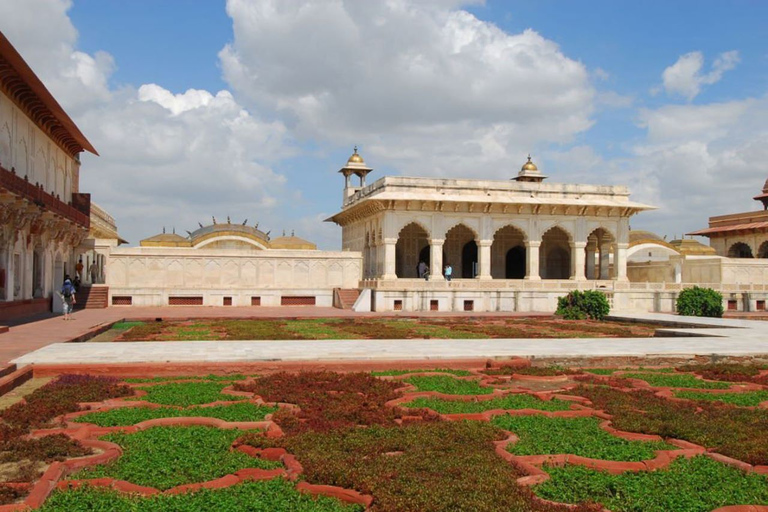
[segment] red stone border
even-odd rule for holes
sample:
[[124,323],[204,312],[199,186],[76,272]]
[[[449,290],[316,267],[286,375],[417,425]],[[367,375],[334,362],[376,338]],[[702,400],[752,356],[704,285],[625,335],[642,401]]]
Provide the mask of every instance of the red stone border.
[[[38,430],[30,434],[34,438],[61,432],[87,446],[104,450],[96,455],[52,463],[42,477],[34,484],[18,484],[33,488],[23,503],[0,506],[0,512],[22,510],[39,507],[54,488],[76,487],[86,484],[112,488],[122,492],[137,492],[143,494],[159,494],[160,490],[113,479],[63,480],[66,475],[85,466],[107,462],[120,456],[123,452],[118,445],[94,439],[112,431],[134,432],[160,425],[205,425],[221,428],[258,429],[265,431],[267,437],[281,437],[283,430],[268,417],[263,422],[227,422],[214,418],[191,417],[179,418],[159,418],[124,427],[99,427],[93,424],[72,422],[74,418],[87,414],[121,407],[184,408],[131,400],[124,397],[96,403],[83,403],[84,410],[64,415],[56,419],[66,423],[66,428]],[[424,371],[418,371],[418,363],[413,361],[358,363],[338,363],[348,371],[361,371],[361,365],[369,370],[402,368],[416,371],[398,376],[379,376],[386,380],[404,380],[414,375],[432,375],[449,376],[461,380],[480,380],[480,384],[493,387],[493,393],[485,395],[451,395],[435,392],[416,392],[415,387],[407,383],[397,390],[404,395],[388,402],[387,406],[402,408],[401,404],[419,397],[431,397],[457,401],[484,401],[511,394],[524,393],[546,400],[556,398],[573,402],[569,411],[513,410],[493,410],[472,414],[435,414],[446,421],[468,420],[490,421],[496,415],[542,415],[552,417],[595,417],[603,419],[599,426],[614,436],[630,440],[662,440],[660,436],[620,431],[610,427],[610,414],[590,408],[591,402],[583,397],[561,394],[561,390],[536,392],[521,388],[499,388],[489,382],[500,379],[565,382],[570,376],[535,376],[516,374],[505,376],[483,374],[477,360],[461,360],[461,367],[472,371],[472,376],[460,377],[449,373],[429,371],[437,365],[431,360]],[[516,480],[521,485],[530,486],[547,480],[549,476],[540,466],[546,463],[555,465],[576,464],[616,474],[628,471],[650,471],[668,466],[677,456],[691,457],[702,454],[744,471],[768,475],[768,466],[756,466],[709,451],[705,447],[681,440],[667,439],[668,443],[677,446],[677,450],[657,450],[655,459],[636,462],[612,461],[583,457],[571,454],[516,456],[506,450],[507,445],[519,439],[509,431],[505,440],[495,442],[495,451],[501,458],[528,474]],[[154,364],[110,365],[92,365],[44,366],[34,368],[34,376],[76,373],[134,375],[198,375],[204,373],[244,373],[317,369],[338,370],[335,363],[295,363],[276,364],[272,363],[205,365],[203,370],[198,364],[162,365],[162,371],[156,371]],[[285,469],[264,470],[249,468],[211,481],[178,486],[163,492],[170,495],[204,488],[223,488],[250,480],[260,480],[281,477],[294,482],[304,470],[294,455],[278,448],[262,449],[235,443],[231,448],[255,457],[282,462]],[[301,482],[296,485],[297,490],[315,495],[321,494],[370,508],[374,498],[349,489]],[[658,395],[666,399],[681,400],[671,396],[674,390],[687,388],[654,387],[644,381],[632,379],[635,388],[619,388],[628,391],[635,389],[656,389]],[[229,385],[221,393],[247,397],[251,403],[298,409],[296,405],[268,403],[252,393],[236,391]],[[737,506],[721,507],[714,512],[768,512],[768,506]],[[715,393],[726,393],[764,389],[760,384],[734,384],[727,390],[696,390]],[[197,382],[205,379],[184,379],[177,381],[133,383],[134,388],[178,382]],[[628,369],[607,376],[592,375],[597,381],[620,377],[622,373],[639,371]],[[485,367],[517,365],[517,360],[497,362],[485,361]],[[557,503],[534,497],[536,502],[573,508],[577,505]],[[398,424],[424,420],[421,416],[406,416]],[[196,407],[242,403],[242,401],[220,401]],[[458,367],[455,361],[446,360],[439,363],[439,367]],[[521,360],[521,368],[530,365],[529,361]]]
[[[248,422],[228,422],[217,418],[195,417],[158,418],[144,421],[130,426],[102,427],[89,423],[75,423],[72,419],[88,414],[126,407],[170,408],[186,409],[178,406],[169,406],[140,401],[130,401],[124,399],[142,396],[142,390],[136,390],[137,395],[96,402],[78,404],[85,410],[65,414],[56,418],[54,422],[66,424],[66,428],[39,429],[29,433],[29,437],[37,438],[55,434],[63,434],[80,442],[83,446],[100,450],[98,454],[52,463],[38,481],[33,484],[22,484],[31,491],[22,502],[0,506],[0,512],[21,511],[39,508],[54,489],[78,488],[84,485],[109,488],[121,492],[145,495],[164,494],[179,494],[204,489],[221,489],[248,481],[267,480],[281,477],[294,482],[303,471],[303,467],[294,456],[281,449],[270,449],[262,450],[234,442],[231,448],[253,457],[280,462],[285,467],[268,470],[256,468],[246,468],[210,481],[180,485],[164,491],[151,487],[137,485],[127,481],[108,478],[68,480],[66,476],[87,466],[107,463],[120,457],[123,452],[119,445],[97,438],[113,432],[133,433],[158,426],[185,426],[202,425],[223,429],[262,430],[268,438],[283,437],[283,430],[267,416],[264,421]],[[372,496],[362,494],[354,490],[333,486],[300,483],[295,486],[299,492],[336,498],[347,503],[360,504],[368,509],[373,501]],[[250,392],[236,391],[229,386],[222,391],[232,395],[248,397],[250,403],[300,410],[296,405],[268,402]],[[219,401],[198,406],[205,407],[243,403]]]
[[[675,396],[675,392],[681,390],[689,390],[716,395],[717,394],[724,394],[745,393],[755,391],[760,391],[766,388],[758,385],[751,384],[759,387],[759,389],[748,389],[746,388],[737,390],[731,389],[717,389],[715,390],[683,388],[659,388],[660,390],[654,394],[659,397],[664,398],[673,402],[690,402],[694,400],[688,399]],[[759,408],[768,409],[768,400],[761,402],[756,406],[737,406],[741,408],[754,410]]]

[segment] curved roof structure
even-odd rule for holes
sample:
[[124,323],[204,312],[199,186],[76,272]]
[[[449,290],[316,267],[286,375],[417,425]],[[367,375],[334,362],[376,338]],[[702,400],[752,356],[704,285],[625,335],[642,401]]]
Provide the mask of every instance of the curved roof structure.
[[161,233],[145,239],[141,240],[140,245],[146,247],[173,247],[231,249],[256,249],[261,250],[268,249],[317,250],[316,244],[293,235],[278,237],[271,240],[269,236],[255,227],[244,224],[234,224],[230,222],[216,223],[206,226],[202,226],[193,232],[187,231],[188,236],[184,237],[175,233]]

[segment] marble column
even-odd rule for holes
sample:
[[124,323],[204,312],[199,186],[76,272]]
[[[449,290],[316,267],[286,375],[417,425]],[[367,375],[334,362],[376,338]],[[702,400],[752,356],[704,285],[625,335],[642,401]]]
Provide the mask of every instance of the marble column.
[[614,261],[614,265],[616,269],[616,279],[619,281],[628,281],[627,272],[627,255],[629,244],[623,243],[625,244],[616,244],[616,252]]
[[430,273],[429,281],[444,281],[443,270],[443,248],[445,241],[444,239],[430,239],[430,263],[429,267]]
[[586,278],[591,280],[596,278],[595,273],[595,263],[596,245],[593,243],[589,243],[586,248]]
[[529,241],[525,243],[526,253],[526,275],[524,279],[533,281],[536,280],[541,280],[540,273],[539,252],[541,244],[541,241]]
[[14,260],[13,253],[14,245],[11,243],[5,247],[3,266],[5,269],[5,292],[4,296],[0,298],[5,301],[14,301],[14,270],[13,266]]
[[488,280],[492,279],[491,270],[491,252],[492,240],[480,240],[476,241],[478,248],[479,271],[477,279],[484,280]]
[[585,254],[586,242],[576,242],[570,244],[571,252],[571,274],[570,279],[578,281],[582,281],[586,280],[585,273]]
[[395,264],[396,266],[396,250],[397,238],[384,238],[384,249],[383,253],[384,263],[384,274],[382,275],[382,279],[397,279]]

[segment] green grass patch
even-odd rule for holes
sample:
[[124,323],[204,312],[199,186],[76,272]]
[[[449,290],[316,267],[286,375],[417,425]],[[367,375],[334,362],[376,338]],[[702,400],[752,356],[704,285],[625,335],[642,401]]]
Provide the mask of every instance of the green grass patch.
[[703,381],[692,375],[686,374],[651,373],[644,371],[643,372],[629,373],[622,375],[623,378],[630,378],[642,380],[654,387],[672,387],[702,389],[728,389],[732,384],[725,382]]
[[82,470],[72,477],[80,479],[110,477],[164,490],[178,485],[208,481],[247,468],[271,468],[280,467],[280,463],[254,458],[240,452],[230,450],[231,444],[244,433],[239,430],[218,429],[204,426],[184,427],[156,427],[134,433],[113,433],[100,438],[122,446],[123,456],[107,464]]
[[120,321],[122,322],[117,322],[111,326],[111,329],[120,330],[124,330],[128,329],[145,324],[145,322],[137,321]]
[[315,497],[296,491],[293,485],[282,479],[275,479],[270,481],[248,482],[223,489],[210,490],[205,488],[195,492],[176,495],[158,495],[144,498],[133,495],[129,495],[112,490],[85,486],[75,490],[55,491],[39,510],[43,512],[92,512],[96,511],[125,512],[151,511],[156,512],[242,511],[259,512],[353,512],[362,511],[363,507],[355,505],[346,505],[335,499],[323,496]]
[[121,380],[127,383],[146,383],[165,382],[179,380],[201,380],[217,382],[228,382],[244,380],[247,376],[241,374],[227,375],[216,375],[210,374],[205,376],[170,376],[146,378],[126,378]]
[[376,371],[372,371],[370,375],[377,376],[399,376],[411,373],[429,372],[440,373],[445,373],[463,377],[472,375],[472,373],[466,370],[460,370],[444,368],[438,368],[436,369],[428,369],[406,370],[394,370]]
[[230,401],[245,400],[245,397],[225,394],[221,393],[222,389],[228,386],[228,383],[214,382],[183,382],[179,383],[171,382],[173,383],[161,384],[140,388],[147,392],[146,396],[136,398],[140,400],[155,403],[162,405],[169,405],[186,407],[205,404],[218,401]]
[[768,401],[768,390],[762,390],[758,391],[754,391],[738,393],[711,393],[692,391],[678,391],[674,393],[676,397],[692,400],[698,400],[722,402],[738,406],[747,407],[751,407],[758,406],[761,402]]
[[294,334],[301,339],[351,339],[355,336],[345,332],[339,328],[342,321],[341,319],[301,319],[286,323],[285,329]]
[[666,450],[677,449],[673,446],[663,442],[630,441],[614,436],[598,427],[601,420],[591,417],[569,418],[550,418],[543,416],[517,416],[505,415],[493,417],[492,423],[496,426],[512,432],[519,437],[519,441],[508,446],[508,451],[516,455],[571,454],[598,459],[620,461],[640,461],[655,458],[654,450]]
[[249,402],[242,402],[237,404],[208,407],[192,407],[187,409],[136,407],[126,407],[92,413],[76,418],[75,421],[81,423],[92,423],[102,427],[129,426],[151,419],[177,417],[211,417],[230,422],[262,421],[267,414],[271,414],[277,411],[277,407],[260,406]]
[[409,408],[428,408],[442,414],[461,414],[478,413],[495,409],[532,409],[548,411],[556,411],[569,410],[571,402],[555,399],[546,401],[527,394],[510,394],[500,398],[489,400],[467,402],[432,398],[418,398],[402,405]]
[[709,512],[716,508],[732,505],[768,504],[768,479],[761,475],[745,473],[704,456],[699,456],[690,459],[678,458],[667,468],[650,472],[627,472],[616,475],[579,466],[567,465],[563,467],[544,467],[552,479],[534,488],[534,492],[542,498],[560,502],[577,503],[589,500],[598,502],[615,512]]
[[409,378],[405,381],[415,386],[418,391],[431,391],[456,395],[481,395],[493,393],[493,389],[488,387],[484,387],[474,380],[461,380],[448,376],[414,376]]
[[621,371],[617,369],[599,368],[591,368],[589,369],[582,369],[583,372],[598,375],[611,375],[617,371]]

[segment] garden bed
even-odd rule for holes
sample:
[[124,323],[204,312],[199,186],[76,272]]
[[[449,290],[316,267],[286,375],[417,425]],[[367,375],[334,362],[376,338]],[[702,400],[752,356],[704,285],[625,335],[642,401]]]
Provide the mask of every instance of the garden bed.
[[538,317],[506,318],[491,317],[479,319],[465,318],[381,318],[347,319],[338,318],[231,320],[199,320],[142,322],[119,322],[106,332],[92,341],[194,341],[217,340],[282,340],[346,339],[426,339],[520,338],[639,337],[652,337],[658,325],[612,321],[567,321],[557,317]]
[[[755,381],[764,371],[691,367],[586,371],[551,367],[521,372],[519,364],[489,376],[485,368],[457,369],[437,366],[433,368],[341,373],[322,371],[220,376],[175,376],[127,381],[79,376],[63,376],[2,413],[0,459],[28,466],[25,475],[7,475],[0,489],[7,502],[52,511],[107,510],[247,510],[262,510],[411,512],[452,510],[499,511],[631,510],[708,511],[726,505],[768,505],[768,409],[704,400],[710,396],[737,403],[760,400],[768,389]],[[523,389],[524,379],[563,377],[552,391],[534,392]],[[725,389],[691,389],[703,381]]]

